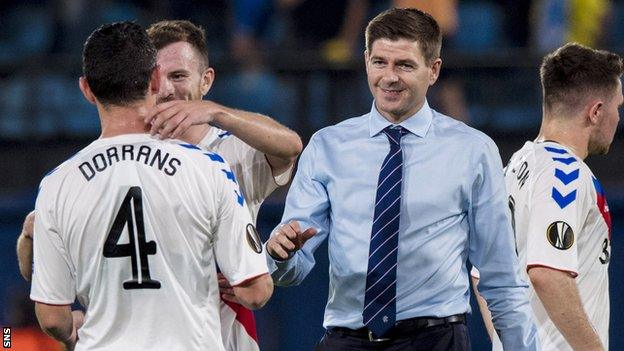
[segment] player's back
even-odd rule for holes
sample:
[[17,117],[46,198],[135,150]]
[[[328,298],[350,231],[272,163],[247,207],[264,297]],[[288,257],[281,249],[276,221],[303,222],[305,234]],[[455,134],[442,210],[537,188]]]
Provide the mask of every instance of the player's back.
[[[223,209],[223,197],[230,196],[243,208],[242,198],[227,164],[217,155],[202,152],[174,141],[166,142],[156,140],[143,133],[97,140],[50,174],[42,183],[37,210],[38,224],[58,233],[58,247],[73,277],[61,277],[63,281],[74,281],[76,296],[87,309],[85,324],[79,331],[78,350],[222,350],[218,312],[218,291],[213,252],[213,246]],[[57,283],[40,278],[32,294],[35,301],[55,304],[72,302],[63,300],[72,293],[61,286],[49,290],[62,292],[52,301],[41,301],[41,296],[51,296],[45,291]],[[251,221],[245,209],[237,213],[239,219],[226,225],[243,228]],[[35,251],[35,260],[44,260],[42,270],[54,270],[54,260],[47,261],[46,254]]]
[[[513,155],[505,171],[505,178],[520,264],[524,277],[529,282],[527,269],[538,266],[568,272],[576,281],[584,308],[602,340],[604,345],[608,346],[609,311],[608,266],[610,255],[610,218],[604,197],[599,183],[585,163],[568,149],[554,142],[533,143],[528,141],[520,150]],[[552,322],[533,288],[530,288],[530,298],[543,349],[548,350],[566,350],[571,349]]]

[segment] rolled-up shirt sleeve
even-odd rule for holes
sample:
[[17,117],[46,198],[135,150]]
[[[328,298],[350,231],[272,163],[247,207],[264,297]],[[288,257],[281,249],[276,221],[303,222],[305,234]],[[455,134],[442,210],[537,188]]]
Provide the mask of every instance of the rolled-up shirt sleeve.
[[478,268],[480,274],[479,291],[487,302],[492,315],[492,320],[506,350],[539,350],[537,331],[532,319],[532,313],[528,297],[528,284],[521,278],[513,234],[508,211],[508,196],[505,187],[501,161],[495,144],[489,139],[481,153],[475,154],[475,177],[472,185],[469,211],[470,237],[469,258],[472,264]]

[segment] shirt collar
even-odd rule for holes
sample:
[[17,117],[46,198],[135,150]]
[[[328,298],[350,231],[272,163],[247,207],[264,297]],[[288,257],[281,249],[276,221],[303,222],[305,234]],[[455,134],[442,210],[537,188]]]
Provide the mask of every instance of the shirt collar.
[[[426,134],[431,124],[433,117],[433,111],[429,106],[427,101],[425,98],[425,102],[420,110],[399,124],[408,131],[420,137],[424,137]],[[378,134],[387,127],[393,124],[380,114],[376,107],[374,101],[369,116],[369,126],[370,138]]]

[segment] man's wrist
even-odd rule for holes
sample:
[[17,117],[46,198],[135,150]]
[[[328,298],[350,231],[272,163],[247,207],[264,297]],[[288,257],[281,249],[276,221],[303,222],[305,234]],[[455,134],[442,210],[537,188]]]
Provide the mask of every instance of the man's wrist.
[[226,130],[228,129],[223,127],[228,122],[224,122],[228,119],[231,119],[232,115],[230,111],[227,107],[216,104],[210,108],[211,112],[209,112],[212,117],[209,123],[211,126]]
[[275,256],[268,250],[267,249],[267,253],[275,262],[280,263],[286,262],[292,258],[294,254],[294,252],[289,254],[289,256],[285,259],[280,258]]

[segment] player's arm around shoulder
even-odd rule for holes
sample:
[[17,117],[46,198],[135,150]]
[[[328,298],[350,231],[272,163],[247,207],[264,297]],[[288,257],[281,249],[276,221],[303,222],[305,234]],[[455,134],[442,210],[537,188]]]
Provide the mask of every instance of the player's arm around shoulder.
[[180,136],[192,125],[209,124],[227,131],[255,149],[265,154],[275,176],[282,174],[291,168],[304,146],[298,134],[269,117],[261,114],[230,108],[208,100],[198,100],[196,101],[172,101],[160,104],[147,116],[145,121],[152,124],[151,134],[159,133],[163,138],[176,138]]
[[300,137],[297,133],[269,117],[258,113],[249,112],[230,108],[208,101],[207,103],[215,110],[213,124],[220,128],[228,131],[255,149],[265,154],[265,155],[275,177],[289,170],[293,165],[303,148],[303,144]]

